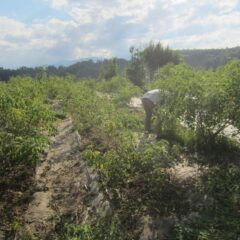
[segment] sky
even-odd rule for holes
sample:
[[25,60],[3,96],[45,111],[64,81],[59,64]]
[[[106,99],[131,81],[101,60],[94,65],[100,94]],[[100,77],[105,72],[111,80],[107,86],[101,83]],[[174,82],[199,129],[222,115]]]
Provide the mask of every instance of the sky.
[[190,49],[223,48],[240,46],[240,0],[0,0],[0,67],[9,68],[16,68],[22,66],[37,66],[46,65],[89,58],[106,58],[117,57],[129,59],[130,55],[129,50],[130,46],[145,47],[150,41],[159,42],[173,49]]

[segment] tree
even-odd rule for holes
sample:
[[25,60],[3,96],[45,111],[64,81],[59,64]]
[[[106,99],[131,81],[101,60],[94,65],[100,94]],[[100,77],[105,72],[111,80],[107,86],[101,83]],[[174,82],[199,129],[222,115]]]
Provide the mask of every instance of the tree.
[[107,66],[105,66],[103,70],[102,77],[103,78],[107,80],[109,80],[113,78],[115,76],[117,76],[117,71],[118,67],[117,60],[116,58],[113,58],[108,61],[107,62]]
[[150,42],[148,46],[143,50],[142,54],[145,62],[148,68],[148,69],[151,81],[152,80],[157,69],[169,63],[171,63],[178,64],[180,61],[179,55],[173,51],[167,46],[168,47],[165,47],[159,42],[155,44],[154,42]]
[[126,71],[127,77],[136,85],[142,87],[145,79],[145,77],[146,75],[144,63],[142,56],[142,52],[138,49],[134,47],[131,47],[130,50],[131,56],[131,60],[128,67]]
[[156,43],[150,42],[148,46],[142,50],[138,48],[132,47],[130,49],[131,56],[131,60],[129,66],[127,70],[127,75],[130,80],[135,84],[141,87],[146,80],[146,78],[153,80],[154,76],[154,75],[159,68],[169,63],[178,64],[180,61],[180,56],[175,52],[168,47],[164,47],[160,42],[155,44]]
[[154,82],[150,83],[151,87],[162,89],[167,91],[170,93],[163,106],[161,106],[160,110],[165,111],[169,115],[181,120],[189,128],[195,131],[197,138],[203,143],[214,143],[217,137],[224,134],[224,129],[229,126],[232,125],[237,128],[236,134],[240,132],[240,61],[233,61],[215,71],[211,71],[197,70],[185,64],[173,65],[168,65],[160,69],[156,78],[158,79]]

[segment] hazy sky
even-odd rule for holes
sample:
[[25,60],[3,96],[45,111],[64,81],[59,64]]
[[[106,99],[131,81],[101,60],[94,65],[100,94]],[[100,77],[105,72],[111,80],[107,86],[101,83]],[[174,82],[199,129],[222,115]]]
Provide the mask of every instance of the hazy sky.
[[0,67],[34,66],[57,63],[63,61],[94,57],[118,57],[129,58],[129,46],[143,46],[150,41],[160,41],[174,49],[193,48],[222,48],[240,46],[240,0],[1,0],[0,11]]

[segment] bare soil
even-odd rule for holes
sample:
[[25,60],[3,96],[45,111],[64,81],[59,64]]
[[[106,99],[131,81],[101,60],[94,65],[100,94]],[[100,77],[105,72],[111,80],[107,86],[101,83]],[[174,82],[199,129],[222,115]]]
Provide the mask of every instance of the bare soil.
[[52,143],[52,147],[47,154],[38,164],[36,168],[36,180],[37,190],[33,195],[33,199],[30,203],[24,216],[25,222],[25,230],[29,234],[38,238],[54,233],[56,225],[60,222],[61,218],[68,215],[72,217],[77,224],[87,222],[92,214],[107,215],[110,210],[110,204],[106,199],[105,195],[100,190],[99,178],[98,174],[81,159],[81,149],[80,151],[81,138],[76,130],[74,130],[71,117],[59,122],[57,129],[59,133],[51,139]]

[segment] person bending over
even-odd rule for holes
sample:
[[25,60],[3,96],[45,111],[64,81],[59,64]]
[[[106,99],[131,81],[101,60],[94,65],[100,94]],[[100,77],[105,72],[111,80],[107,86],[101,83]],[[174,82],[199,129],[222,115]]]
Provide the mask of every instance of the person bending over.
[[[154,89],[147,92],[143,95],[142,100],[143,107],[145,111],[146,115],[145,120],[145,131],[150,132],[151,132],[151,124],[153,112],[154,108],[159,104],[160,104],[162,99],[161,100],[160,91],[159,89]],[[157,131],[159,131],[158,129]]]

